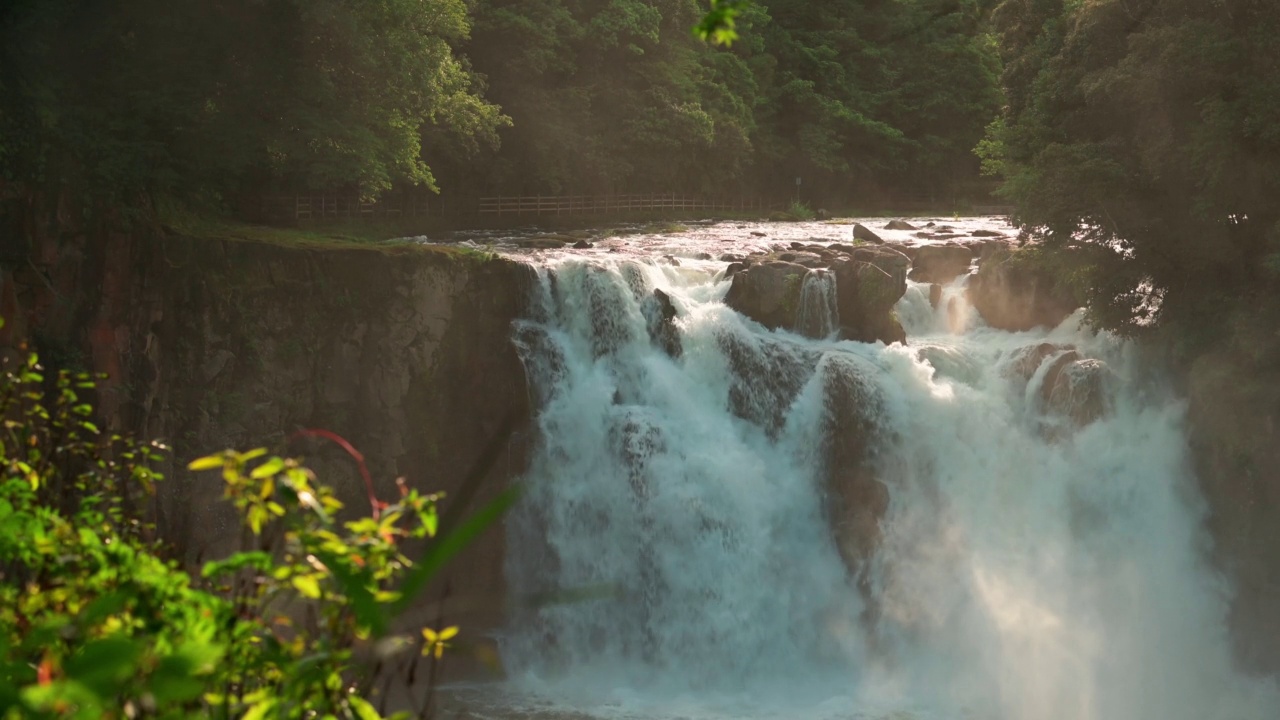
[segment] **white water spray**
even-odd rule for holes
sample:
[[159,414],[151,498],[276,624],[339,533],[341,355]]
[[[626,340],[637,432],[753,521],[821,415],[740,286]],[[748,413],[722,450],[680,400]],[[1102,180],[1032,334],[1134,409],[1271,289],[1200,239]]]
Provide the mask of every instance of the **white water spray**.
[[[986,328],[963,300],[963,279],[945,290],[935,310],[926,287],[913,284],[897,309],[911,343],[888,347],[830,340],[835,277],[806,277],[799,313],[806,336],[766,331],[721,304],[727,286],[713,266],[675,267],[632,260],[569,260],[544,265],[538,312],[516,332],[539,402],[540,445],[528,476],[526,500],[508,521],[508,576],[516,599],[587,588],[590,599],[516,612],[503,647],[512,678],[496,716],[541,712],[640,718],[962,718],[976,720],[1272,720],[1280,715],[1275,683],[1241,677],[1232,669],[1224,619],[1228,589],[1206,568],[1202,505],[1189,470],[1180,403],[1143,374],[1122,344],[1083,332],[1074,318],[1055,330],[1013,334]],[[862,566],[861,589],[836,549],[824,465],[828,433],[867,433],[874,426],[874,466],[890,497],[877,550]],[[1047,416],[1052,409],[1038,400],[1048,367],[1069,346],[1114,370],[1106,415],[1080,429]],[[870,389],[854,410],[868,419],[864,428],[831,425],[851,411],[833,405],[829,374],[837,366]],[[669,296],[675,320],[654,313],[655,288]]]

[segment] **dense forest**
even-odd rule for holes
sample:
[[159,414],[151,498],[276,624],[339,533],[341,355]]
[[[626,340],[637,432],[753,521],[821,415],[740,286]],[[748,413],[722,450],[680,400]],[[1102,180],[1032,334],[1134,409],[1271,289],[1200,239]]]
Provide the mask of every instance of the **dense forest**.
[[17,0],[0,9],[0,174],[9,200],[52,187],[90,207],[135,208],[161,196],[201,207],[235,211],[267,193],[312,190],[378,194],[418,186],[462,195],[663,192],[789,197],[801,177],[807,199],[835,206],[873,207],[887,197],[954,198],[980,182],[979,165],[1001,182],[1023,229],[1059,253],[1100,327],[1139,333],[1172,318],[1215,335],[1233,308],[1255,309],[1272,291],[1280,260],[1275,193],[1280,185],[1279,12],[1267,0],[1111,0],[854,0],[711,3],[734,11],[736,43],[707,43],[690,31],[709,6],[694,0],[400,0],[364,4],[335,0],[200,0],[188,3]]
[[1003,192],[1018,208],[1016,220],[1085,296],[1095,324],[1121,333],[1146,334],[1165,326],[1176,335],[1179,352],[1194,352],[1225,338],[1242,345],[1241,351],[1264,366],[1278,360],[1276,286],[1280,275],[1280,36],[1280,9],[1267,0],[1119,0],[1081,3],[1068,0],[1004,0],[991,17],[1001,48],[1006,107],[981,148],[989,170],[1005,177]]
[[726,192],[789,196],[799,175],[817,200],[895,193],[941,195],[977,178],[978,164],[971,151],[999,107],[997,50],[978,0],[781,0],[742,4],[735,22],[739,40],[729,45],[704,43],[690,31],[707,7],[696,0],[404,0],[362,4],[333,0],[201,0],[177,5],[146,0],[126,3],[19,0],[0,10],[0,176],[13,183],[81,187],[88,193],[127,201],[142,192],[233,205],[238,197],[301,189],[359,191],[368,196],[412,185],[459,193]]

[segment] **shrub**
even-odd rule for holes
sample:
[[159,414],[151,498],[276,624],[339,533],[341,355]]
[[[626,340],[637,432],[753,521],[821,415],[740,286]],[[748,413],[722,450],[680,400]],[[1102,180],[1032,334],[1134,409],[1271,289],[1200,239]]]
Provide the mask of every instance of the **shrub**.
[[[399,482],[400,497],[388,504],[371,495],[371,515],[339,523],[340,501],[299,461],[266,455],[264,450],[219,453],[191,463],[192,470],[218,470],[246,529],[246,550],[206,565],[197,579],[163,557],[143,516],[163,447],[101,432],[90,420],[92,409],[77,393],[94,388],[90,375],[63,372],[47,383],[34,354],[0,379],[0,464],[0,718],[280,718],[325,717],[367,720],[384,717],[375,688],[375,668],[398,656],[412,674],[420,657],[434,663],[458,631],[456,627],[425,628],[410,634],[392,632],[391,624],[449,558],[503,511],[514,497],[511,492],[437,539],[439,495],[423,495]],[[405,556],[402,542],[435,537],[417,563]],[[417,699],[411,715],[427,716],[430,696]]]

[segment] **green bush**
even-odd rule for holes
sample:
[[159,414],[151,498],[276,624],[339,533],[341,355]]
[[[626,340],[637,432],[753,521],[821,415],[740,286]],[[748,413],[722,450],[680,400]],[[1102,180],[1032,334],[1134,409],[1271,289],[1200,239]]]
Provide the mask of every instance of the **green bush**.
[[[425,628],[410,634],[392,632],[391,624],[452,555],[502,512],[514,496],[510,493],[438,538],[437,495],[424,495],[401,484],[400,498],[388,504],[374,498],[372,515],[343,523],[334,518],[343,505],[298,461],[267,455],[264,450],[219,453],[191,463],[192,470],[220,470],[228,498],[242,517],[248,550],[206,565],[197,579],[164,558],[144,517],[163,447],[100,432],[77,393],[94,388],[91,376],[62,372],[47,382],[34,355],[0,379],[0,459],[4,470],[0,485],[0,719],[27,718],[345,718],[368,720],[384,717],[374,683],[388,681],[373,670],[396,661],[411,674],[422,657],[433,664],[459,630],[455,627]],[[416,563],[403,553],[403,542],[432,538]],[[392,717],[427,716],[430,696],[417,699],[418,707]]]
[[815,213],[805,202],[798,201],[793,201],[786,212],[793,220],[800,221],[807,221],[815,218]]

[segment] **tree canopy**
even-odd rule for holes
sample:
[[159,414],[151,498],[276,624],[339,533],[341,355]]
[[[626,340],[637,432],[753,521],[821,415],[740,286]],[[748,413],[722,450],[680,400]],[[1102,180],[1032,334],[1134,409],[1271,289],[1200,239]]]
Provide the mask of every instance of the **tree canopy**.
[[1003,82],[1008,105],[982,147],[989,169],[1005,175],[1004,191],[1018,208],[1017,220],[1034,237],[1088,258],[1087,288],[1092,318],[1104,328],[1134,333],[1166,323],[1204,329],[1227,327],[1233,308],[1255,306],[1273,296],[1280,260],[1280,104],[1280,14],[1267,0],[1004,0],[993,15],[1004,63]]
[[[17,185],[72,187],[112,202],[129,202],[141,193],[161,193],[226,202],[237,196],[281,190],[346,189],[373,196],[394,186],[417,185],[466,192],[722,191],[787,192],[796,174],[831,198],[875,192],[939,191],[976,176],[977,163],[969,152],[998,107],[996,51],[977,0],[695,1],[691,0],[199,0],[183,3],[50,0],[14,0],[0,11],[0,177]],[[739,39],[728,46],[709,44],[690,31],[696,27],[715,40]]]

